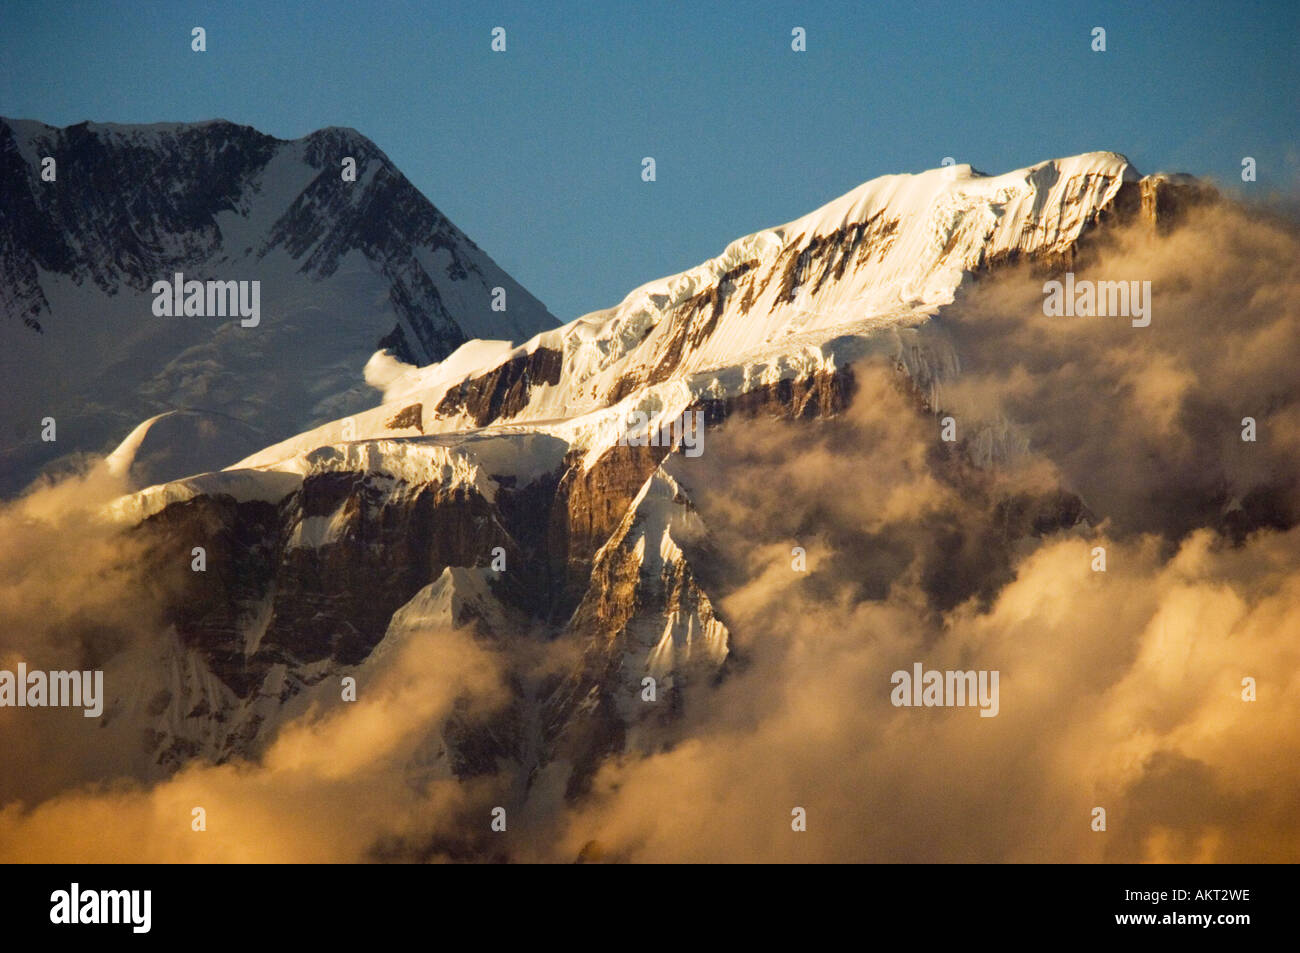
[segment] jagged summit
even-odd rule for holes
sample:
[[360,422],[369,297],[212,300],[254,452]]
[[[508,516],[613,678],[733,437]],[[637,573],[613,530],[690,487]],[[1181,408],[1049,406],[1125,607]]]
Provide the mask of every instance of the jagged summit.
[[[665,420],[702,401],[735,399],[761,388],[831,372],[879,349],[904,362],[923,388],[956,370],[955,357],[934,342],[915,348],[914,329],[925,324],[974,273],[1021,259],[1066,260],[1089,227],[1137,202],[1150,183],[1118,152],[1091,152],[992,176],[958,165],[873,179],[801,218],[733,240],[721,254],[686,271],[643,284],[612,308],[593,312],[515,346],[506,341],[470,341],[444,362],[388,376],[383,406],[349,417],[351,439],[443,434],[492,425],[534,426],[570,441],[591,461],[607,447],[612,423],[633,409]],[[311,446],[343,439],[343,422],[335,422],[247,458],[240,466],[266,466]]]

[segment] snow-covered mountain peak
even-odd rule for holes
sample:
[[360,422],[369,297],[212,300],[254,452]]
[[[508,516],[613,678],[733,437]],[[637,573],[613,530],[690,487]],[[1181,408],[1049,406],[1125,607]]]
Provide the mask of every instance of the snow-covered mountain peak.
[[359,438],[457,432],[488,426],[531,426],[573,441],[589,464],[612,444],[629,412],[643,411],[663,423],[701,401],[729,399],[785,381],[832,373],[871,352],[882,351],[904,364],[924,389],[956,371],[956,359],[938,338],[919,346],[914,333],[976,272],[1019,260],[1066,260],[1084,233],[1116,205],[1120,192],[1140,178],[1124,155],[1095,152],[1040,163],[1000,175],[986,175],[965,164],[873,179],[800,218],[736,239],[712,260],[634,288],[617,306],[588,314],[516,346],[506,341],[469,341],[437,366],[404,369],[387,358],[373,359],[371,380],[385,392],[383,405],[265,450],[242,465],[264,465],[318,442],[335,442],[346,427]]

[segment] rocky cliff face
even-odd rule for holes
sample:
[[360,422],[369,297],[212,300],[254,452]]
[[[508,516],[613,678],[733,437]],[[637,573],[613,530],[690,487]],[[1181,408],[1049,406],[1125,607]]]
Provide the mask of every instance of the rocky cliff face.
[[[149,692],[112,698],[109,715],[144,719],[145,774],[169,772],[195,757],[220,761],[256,755],[303,700],[335,687],[342,675],[364,669],[395,623],[429,601],[429,587],[455,594],[457,603],[429,623],[470,627],[496,645],[517,677],[515,701],[487,720],[457,717],[445,724],[438,744],[458,777],[509,776],[518,797],[527,797],[529,780],[549,766],[561,765],[569,797],[580,797],[604,760],[630,748],[651,749],[663,742],[687,685],[706,685],[723,676],[732,653],[728,629],[695,565],[709,552],[708,531],[685,489],[664,470],[671,448],[615,445],[588,467],[580,454],[551,446],[541,474],[493,473],[469,450],[451,450],[440,468],[410,465],[387,458],[314,451],[305,476],[280,472],[247,500],[246,471],[230,471],[137,495],[117,515],[149,540],[151,575],[172,585],[164,596],[176,667],[191,674]],[[851,368],[801,381],[785,381],[701,406],[710,427],[759,415],[809,420],[841,411],[855,390]],[[1088,515],[1076,497],[998,499],[983,550],[1003,562],[1017,539],[1071,527]],[[551,642],[578,653],[567,669],[536,680],[528,671],[530,655]],[[950,581],[962,575],[947,565],[933,567],[936,603],[948,607],[973,593]],[[505,445],[482,457],[539,456],[520,436],[496,438]],[[928,412],[920,392],[902,370],[898,384],[914,396],[917,414]],[[195,545],[205,547],[207,571],[185,571]],[[392,441],[419,457],[423,440]]]

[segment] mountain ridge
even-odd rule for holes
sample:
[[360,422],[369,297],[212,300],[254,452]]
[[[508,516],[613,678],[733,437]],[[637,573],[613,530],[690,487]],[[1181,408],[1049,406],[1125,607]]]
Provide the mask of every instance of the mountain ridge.
[[[881,344],[906,364],[922,357],[928,364],[911,366],[912,376],[928,388],[957,370],[941,338],[930,335],[926,354],[903,346],[974,274],[1027,258],[1054,265],[1070,261],[1081,238],[1104,220],[1156,214],[1150,193],[1188,188],[1165,177],[1142,177],[1119,153],[1099,152],[1044,162],[997,176],[982,175],[963,165],[873,179],[796,220],[735,239],[718,255],[689,270],[642,284],[613,307],[589,313],[523,342],[470,341],[443,363],[390,375],[381,405],[347,418],[353,437],[420,436],[509,423],[611,432],[611,409],[645,411],[661,423],[683,412],[695,400],[736,398],[756,386],[831,371]],[[255,467],[341,437],[345,421],[335,421],[247,458],[236,466]],[[399,426],[402,410],[420,405],[419,426]],[[588,448],[595,454],[609,445],[598,440]]]

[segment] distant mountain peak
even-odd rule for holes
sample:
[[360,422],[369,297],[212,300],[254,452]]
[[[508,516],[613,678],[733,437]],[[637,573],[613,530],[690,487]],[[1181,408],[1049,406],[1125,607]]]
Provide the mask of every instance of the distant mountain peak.
[[[83,122],[60,129],[30,120],[0,119],[0,176],[5,184],[0,219],[0,366],[15,393],[0,422],[7,449],[0,458],[0,492],[11,491],[35,474],[32,467],[71,450],[107,450],[144,419],[182,407],[228,415],[268,434],[289,434],[362,405],[362,368],[376,349],[387,348],[411,364],[438,361],[472,338],[525,338],[558,324],[555,318],[417,190],[374,143],[352,128],[329,127],[295,140],[282,140],[227,120],[139,125]],[[259,280],[266,320],[260,330],[233,334],[222,319],[159,317],[152,314],[152,285],[179,272],[199,281]],[[37,424],[46,415],[68,421],[56,446],[40,442]],[[343,177],[345,159],[355,160],[355,182]],[[54,159],[53,182],[42,177],[45,157]],[[504,289],[505,311],[491,307],[497,288]]]

